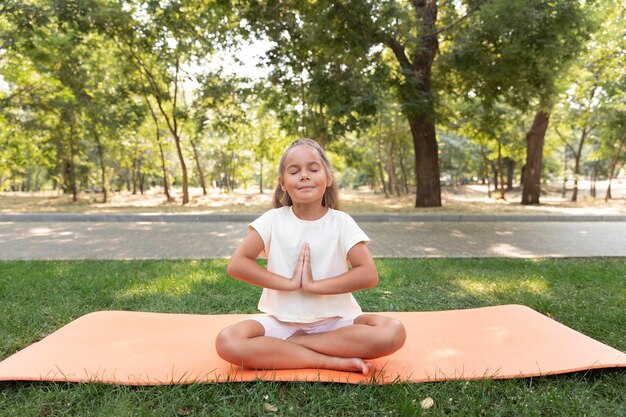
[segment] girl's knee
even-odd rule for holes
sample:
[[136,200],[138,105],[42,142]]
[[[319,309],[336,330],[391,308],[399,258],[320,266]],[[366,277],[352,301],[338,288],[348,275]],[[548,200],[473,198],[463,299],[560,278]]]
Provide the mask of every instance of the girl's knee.
[[383,355],[388,355],[400,349],[404,344],[406,340],[406,331],[404,325],[398,320],[384,316],[373,314],[361,315],[354,323],[369,325],[375,327],[378,343],[376,350],[380,352]]
[[225,328],[220,331],[215,340],[216,351],[221,358],[232,363],[239,362],[242,355],[246,340],[247,340],[253,337],[262,336],[264,332],[264,330],[258,322],[254,321],[249,322],[245,321]]
[[377,326],[379,333],[379,350],[381,354],[388,355],[393,353],[398,350],[404,345],[406,338],[406,332],[403,324],[397,320],[389,318],[385,318],[384,322],[381,326]]
[[215,340],[216,351],[221,358],[229,361],[235,351],[238,344],[235,336],[233,331],[230,327],[224,329],[220,331]]
[[406,340],[406,331],[404,325],[398,320],[390,319],[386,326],[386,329],[389,346],[390,351],[394,352],[400,349],[404,344]]

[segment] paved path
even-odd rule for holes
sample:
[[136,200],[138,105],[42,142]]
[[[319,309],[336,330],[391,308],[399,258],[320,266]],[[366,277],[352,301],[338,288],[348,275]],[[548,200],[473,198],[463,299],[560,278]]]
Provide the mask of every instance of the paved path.
[[[354,216],[372,240],[370,248],[375,257],[591,257],[597,256],[626,257],[626,219],[622,217],[602,218],[542,217],[504,216],[446,216],[442,217],[370,216]],[[0,215],[0,259],[157,259],[222,258],[230,256],[237,243],[247,234],[246,225],[250,216],[122,216],[100,215],[59,217],[24,215]]]

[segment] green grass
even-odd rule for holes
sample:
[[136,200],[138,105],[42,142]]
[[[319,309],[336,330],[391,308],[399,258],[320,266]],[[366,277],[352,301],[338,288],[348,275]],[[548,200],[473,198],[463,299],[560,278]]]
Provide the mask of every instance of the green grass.
[[[362,385],[262,382],[219,384],[202,384],[156,387],[132,387],[98,384],[44,383],[15,382],[0,383],[0,416],[83,416],[292,415],[390,415],[467,415],[512,416],[585,415],[603,416],[626,415],[626,370],[602,370],[549,377],[507,380],[459,381],[420,384]],[[0,360],[42,338],[81,315],[98,310],[124,310],[208,314],[254,312],[260,290],[225,276],[225,261],[0,261]],[[512,303],[524,304],[617,349],[626,350],[626,332],[623,325],[626,309],[626,264],[623,259],[564,259],[558,260],[460,259],[377,260],[381,280],[377,288],[355,294],[364,309],[370,311],[418,311],[463,308]],[[427,411],[421,411],[420,401],[426,397],[434,398],[435,405]],[[270,403],[279,409],[274,413],[264,411],[264,403]]]

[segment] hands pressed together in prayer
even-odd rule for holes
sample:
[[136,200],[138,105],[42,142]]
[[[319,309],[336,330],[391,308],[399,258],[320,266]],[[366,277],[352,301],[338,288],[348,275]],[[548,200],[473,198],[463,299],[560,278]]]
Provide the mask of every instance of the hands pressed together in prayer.
[[306,241],[302,246],[292,278],[293,290],[301,290],[309,292],[312,292],[314,282],[311,270],[310,253],[310,246]]

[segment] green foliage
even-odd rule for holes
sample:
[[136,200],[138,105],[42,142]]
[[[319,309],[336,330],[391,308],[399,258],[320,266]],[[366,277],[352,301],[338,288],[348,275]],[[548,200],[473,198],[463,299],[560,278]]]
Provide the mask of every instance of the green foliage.
[[272,43],[265,63],[271,70],[267,91],[272,97],[273,107],[285,116],[283,126],[292,134],[303,134],[314,138],[323,143],[331,141],[349,131],[353,131],[369,124],[377,109],[378,96],[385,77],[385,68],[376,63],[381,51],[373,48],[372,40],[364,36],[356,36],[349,28],[354,21],[370,11],[371,6],[365,2],[352,2],[349,7],[339,2],[269,2],[252,2],[245,10],[244,17],[249,29]]
[[[432,163],[432,156],[438,157],[443,177],[487,176],[484,166],[497,167],[504,158],[515,162],[517,178],[525,161],[525,136],[535,110],[548,104],[554,108],[552,123],[565,138],[579,138],[587,125],[587,138],[581,153],[581,174],[597,173],[602,178],[618,176],[624,161],[624,99],[626,88],[622,68],[625,48],[623,2],[599,1],[437,1],[435,21],[413,2],[337,1],[276,1],[232,2],[227,0],[155,1],[6,1],[0,5],[0,189],[31,190],[56,188],[72,194],[82,190],[140,190],[163,182],[164,171],[175,184],[201,185],[201,175],[211,183],[232,186],[268,188],[275,175],[276,160],[288,142],[304,134],[325,143],[335,156],[343,185],[364,186],[400,194],[420,187],[418,168]],[[251,65],[237,43],[269,45],[262,63],[269,75],[252,80],[230,75],[219,63],[220,57]],[[563,143],[553,128],[549,129],[544,156],[547,177],[557,177],[574,169],[564,167]],[[407,122],[418,116],[436,126],[440,150],[425,158],[419,140],[422,131],[412,131]],[[438,44],[437,57],[427,55],[435,40]],[[428,57],[431,66],[421,67]]]
[[463,92],[471,92],[482,100],[488,109],[499,99],[523,110],[532,109],[538,102],[543,106],[554,101],[556,82],[572,60],[578,56],[593,27],[594,22],[588,10],[576,1],[563,0],[547,2],[539,0],[533,1],[516,0],[486,2],[477,13],[476,18],[466,24],[458,33],[453,44],[442,58],[446,65],[454,68],[458,73]]

